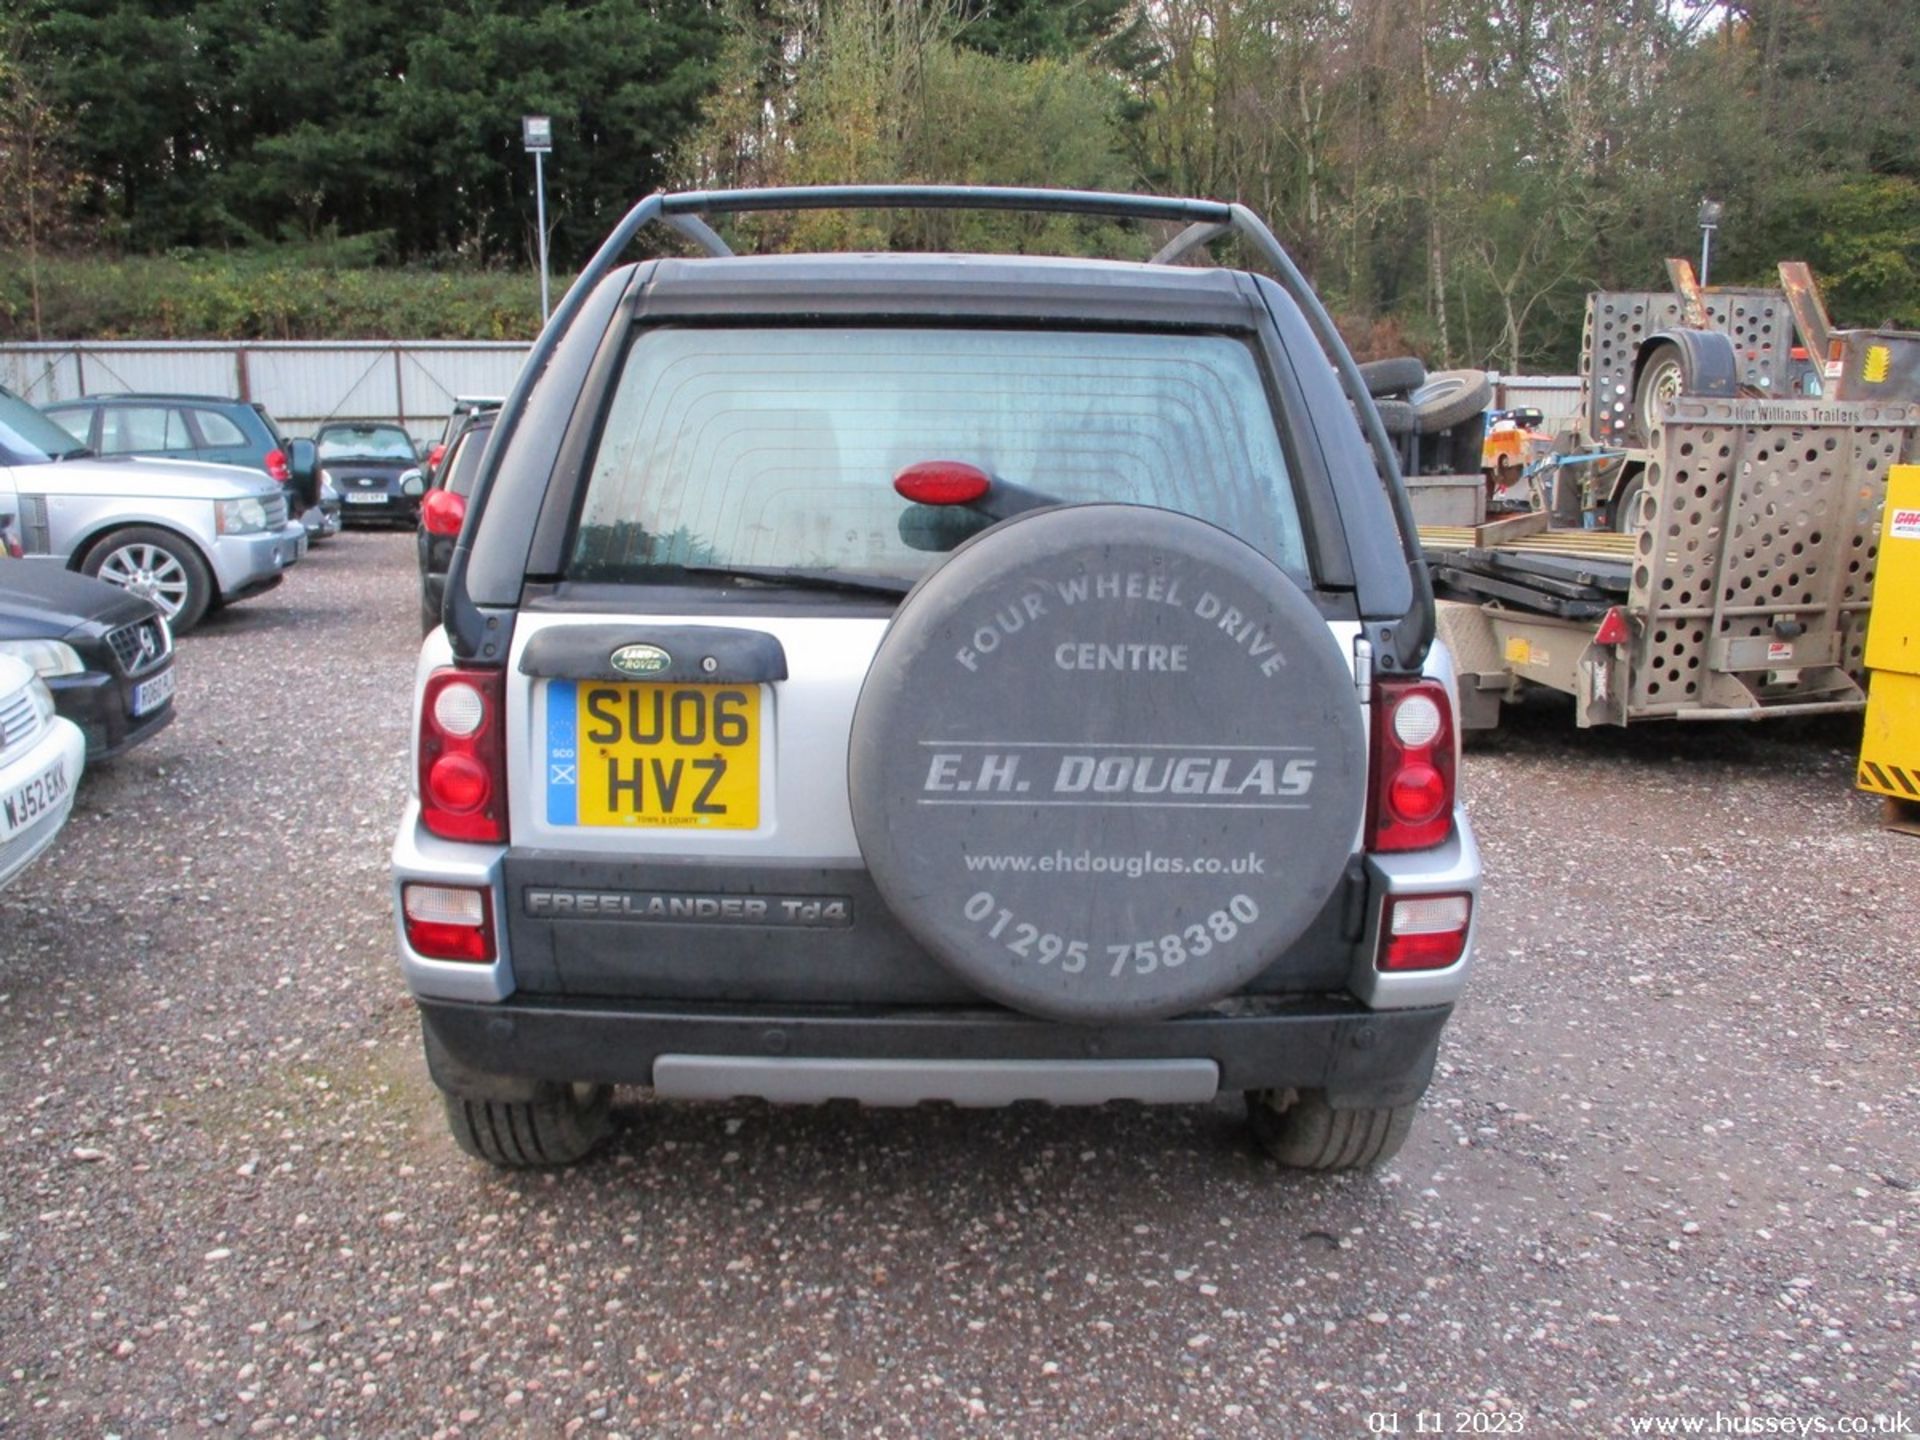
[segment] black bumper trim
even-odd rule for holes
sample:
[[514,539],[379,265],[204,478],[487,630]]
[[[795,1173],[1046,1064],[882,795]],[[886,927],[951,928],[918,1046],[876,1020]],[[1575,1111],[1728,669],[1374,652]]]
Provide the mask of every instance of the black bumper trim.
[[1104,1027],[1057,1024],[994,1009],[904,1009],[596,1006],[578,1001],[517,999],[494,1005],[419,999],[430,1072],[441,1089],[472,1099],[529,1100],[544,1086],[568,1081],[650,1086],[654,1060],[662,1054],[851,1059],[1033,1060],[1210,1059],[1219,1064],[1222,1091],[1288,1087],[1324,1091],[1337,1107],[1411,1104],[1426,1088],[1451,1005],[1376,1012],[1341,998],[1234,1003],[1230,1013],[1209,1012],[1155,1023]]

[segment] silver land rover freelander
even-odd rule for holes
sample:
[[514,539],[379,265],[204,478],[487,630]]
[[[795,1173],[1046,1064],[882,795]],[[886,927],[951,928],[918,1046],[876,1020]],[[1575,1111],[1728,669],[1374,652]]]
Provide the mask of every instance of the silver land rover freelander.
[[[888,187],[655,195],[637,205],[565,297],[504,406],[472,491],[417,676],[414,785],[392,857],[401,960],[456,1140],[500,1166],[568,1163],[606,1134],[613,1086],[648,1086],[661,1098],[917,1104],[1201,1102],[1242,1091],[1259,1141],[1281,1162],[1320,1169],[1381,1163],[1404,1141],[1468,970],[1481,865],[1457,793],[1452,683],[1392,446],[1322,306],[1266,227],[1243,207],[1208,201],[1044,191]],[[745,210],[910,207],[1049,211],[1157,226],[1166,243],[1149,263],[1005,255],[733,253],[712,225]],[[655,221],[677,229],[704,257],[623,261],[634,235]],[[1183,264],[1228,237],[1274,274]]]

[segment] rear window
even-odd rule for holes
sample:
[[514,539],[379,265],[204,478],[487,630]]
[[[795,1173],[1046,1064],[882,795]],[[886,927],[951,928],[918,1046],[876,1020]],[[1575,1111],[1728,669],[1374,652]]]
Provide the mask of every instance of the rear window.
[[904,539],[902,521],[911,507],[891,489],[894,474],[916,461],[957,460],[1059,502],[1118,501],[1178,510],[1228,528],[1304,581],[1304,548],[1279,434],[1256,354],[1232,336],[1004,330],[661,328],[640,333],[626,357],[594,457],[568,570],[570,579],[604,581],[659,579],[662,571],[735,566],[819,569],[910,580],[938,558]]
[[449,471],[445,484],[445,489],[464,497],[470,495],[483,458],[491,427],[468,430],[457,443],[448,464]]

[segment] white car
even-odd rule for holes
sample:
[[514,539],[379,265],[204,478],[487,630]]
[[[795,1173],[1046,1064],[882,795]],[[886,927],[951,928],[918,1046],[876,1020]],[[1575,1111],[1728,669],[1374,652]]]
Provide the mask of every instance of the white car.
[[290,516],[285,490],[263,474],[237,466],[132,457],[99,458],[23,400],[0,387],[0,514],[14,514],[27,557],[41,557],[123,587],[156,603],[177,635],[191,629],[211,607],[232,603],[273,587],[308,548],[307,531]]
[[76,725],[56,715],[50,692],[30,666],[12,656],[0,655],[0,889],[4,888],[53,842],[69,816],[84,763],[85,741]]

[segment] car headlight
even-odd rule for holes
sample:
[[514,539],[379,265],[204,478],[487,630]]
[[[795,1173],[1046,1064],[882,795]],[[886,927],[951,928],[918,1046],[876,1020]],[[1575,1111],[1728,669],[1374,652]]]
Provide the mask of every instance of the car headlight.
[[416,468],[403,472],[400,478],[403,495],[409,498],[417,498],[424,494],[425,486],[423,473]]
[[266,512],[262,503],[253,497],[219,502],[217,508],[217,532],[221,534],[240,534],[260,532],[267,528]]
[[0,640],[0,655],[10,655],[28,664],[40,677],[54,677],[82,673],[85,667],[78,653],[64,642],[46,639],[25,639],[21,640]]
[[39,719],[42,723],[51,720],[56,712],[53,697],[43,681],[37,677],[29,682],[28,691]]

